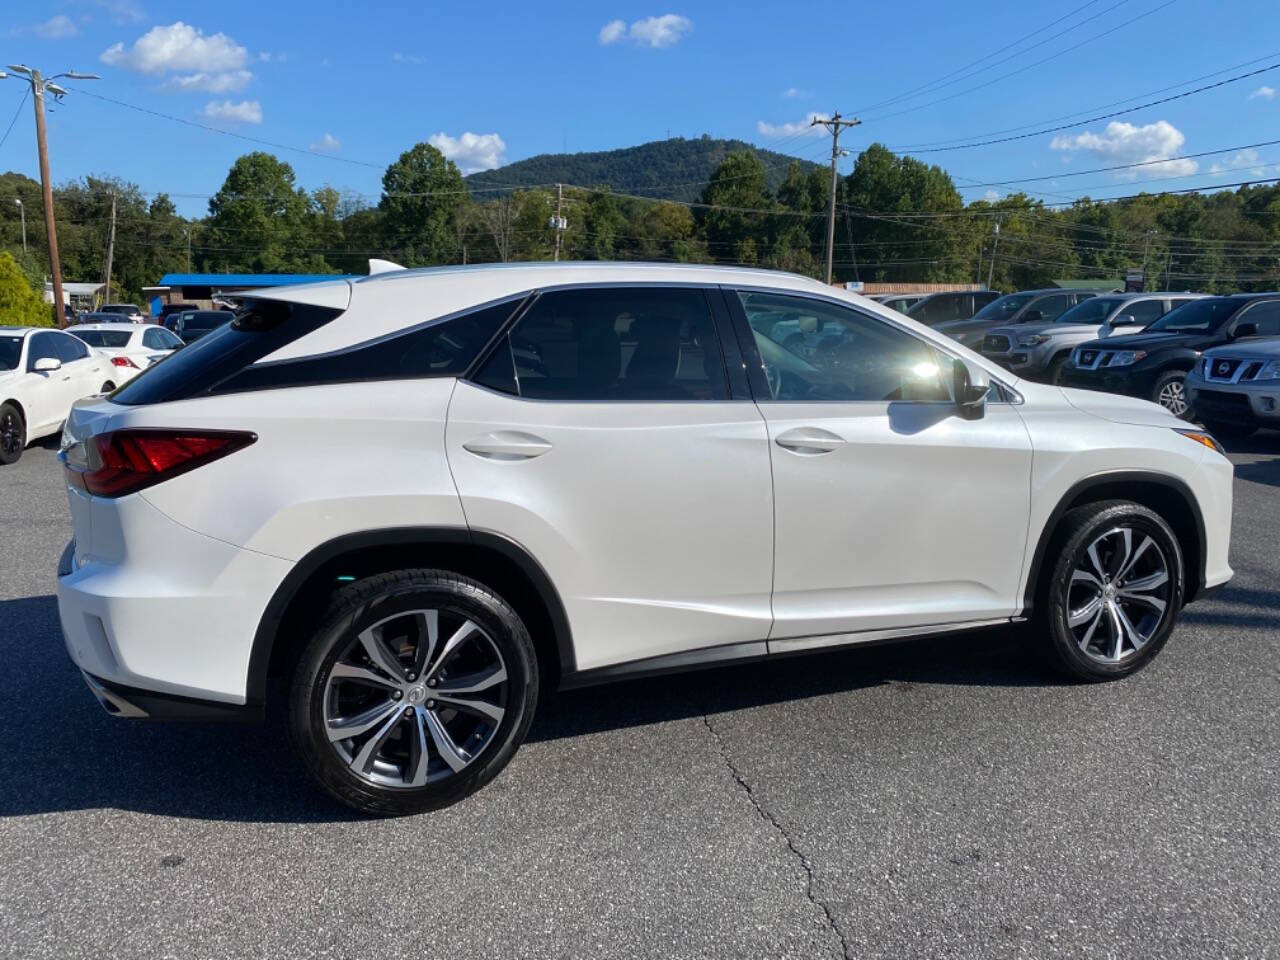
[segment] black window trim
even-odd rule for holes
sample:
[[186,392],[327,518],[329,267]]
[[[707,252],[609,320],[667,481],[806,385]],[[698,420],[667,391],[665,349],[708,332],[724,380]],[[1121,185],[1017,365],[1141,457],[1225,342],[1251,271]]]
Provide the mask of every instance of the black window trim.
[[[716,308],[716,299],[719,294],[721,308],[726,309],[722,286],[714,283],[686,281],[611,281],[579,282],[547,285],[528,291],[526,301],[498,330],[494,337],[477,356],[471,367],[458,377],[474,387],[498,396],[527,403],[552,404],[603,404],[612,405],[697,404],[701,405],[740,402],[753,402],[754,397],[744,375],[736,381],[731,368],[730,354],[740,357],[740,351],[733,350],[727,339],[733,335],[731,318],[720,313]],[[608,289],[634,289],[639,288],[702,290],[720,353],[728,397],[724,399],[673,398],[661,399],[576,398],[572,401],[551,398],[529,397],[503,391],[475,381],[475,377],[516,326],[533,307],[543,294],[579,290]]]
[[[756,346],[753,332],[740,299],[735,295],[740,291],[799,297],[844,308],[905,334],[953,360],[964,359],[952,350],[886,317],[866,311],[856,304],[837,298],[810,291],[752,285],[734,284],[721,287],[733,318],[735,331],[745,355],[749,382],[757,403],[782,404],[874,404],[901,403],[954,406],[954,401],[933,401],[913,400],[895,401],[873,400],[777,400],[772,397],[763,368],[763,361]],[[1023,398],[1019,393],[984,367],[991,382],[996,384],[1007,399],[986,402],[1013,405],[1022,404]]]

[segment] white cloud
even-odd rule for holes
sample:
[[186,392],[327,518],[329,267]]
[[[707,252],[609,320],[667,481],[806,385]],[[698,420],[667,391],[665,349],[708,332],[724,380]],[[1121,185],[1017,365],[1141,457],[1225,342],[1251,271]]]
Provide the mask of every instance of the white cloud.
[[165,81],[161,88],[169,91],[186,92],[200,91],[214,93],[238,92],[245,89],[252,82],[253,74],[246,69],[219,73],[199,73],[173,76]]
[[600,44],[607,45],[618,42],[625,38],[627,29],[625,21],[618,19],[609,22],[599,31],[598,38]]
[[33,29],[35,34],[44,39],[62,39],[74,36],[78,33],[78,28],[71,18],[63,14],[58,14],[43,22],[36,25]]
[[620,19],[611,20],[599,31],[598,40],[603,46],[626,41],[638,46],[652,48],[664,48],[677,44],[694,26],[688,17],[676,14],[666,14],[659,16],[653,16],[632,22],[629,27]]
[[428,143],[440,150],[443,155],[457,164],[463,174],[467,174],[481,170],[492,169],[502,165],[506,148],[506,144],[498,133],[480,134],[465,132],[455,138],[441,132],[428,137]]
[[425,58],[421,56],[402,53],[400,52],[394,52],[392,55],[392,61],[420,64],[425,62]]
[[219,121],[228,124],[261,124],[263,119],[262,107],[258,101],[243,101],[236,103],[227,100],[222,102],[212,101],[206,104],[202,111],[201,115],[207,119]]
[[983,199],[989,202],[993,202],[997,201],[1001,198],[1001,194],[996,189],[987,189],[984,194]]
[[224,33],[206,35],[200,30],[181,21],[166,26],[155,26],[126,49],[123,43],[116,43],[101,54],[100,60],[110,65],[122,67],[141,73],[156,75],[171,72],[222,72],[242,69],[248,58],[248,51]]
[[1250,148],[1238,152],[1228,160],[1215,162],[1210,168],[1209,172],[1216,176],[1221,176],[1231,173],[1247,172],[1250,176],[1261,177],[1265,172],[1261,157],[1256,149]]
[[135,23],[146,19],[146,13],[140,4],[134,0],[89,0],[93,5],[106,10],[116,23]]
[[813,119],[826,119],[820,115],[810,112],[803,121],[774,124],[762,120],[757,122],[757,130],[760,135],[773,138],[794,136],[800,134],[818,134],[824,132],[823,128],[812,124]]
[[1259,99],[1272,100],[1276,98],[1277,94],[1276,89],[1264,84],[1251,93],[1248,100]]
[[806,99],[810,96],[809,92],[793,86],[788,88],[781,93],[781,97],[785,99]]
[[330,133],[326,132],[323,136],[320,141],[311,143],[308,148],[315,151],[329,152],[340,150],[342,145],[340,140]]
[[1135,180],[1140,176],[1152,178],[1178,177],[1194,174],[1199,168],[1198,162],[1190,159],[1167,159],[1176,156],[1185,143],[1185,135],[1170,123],[1162,120],[1140,127],[1130,123],[1111,121],[1102,133],[1087,132],[1072,136],[1055,136],[1050,144],[1052,149],[1066,151],[1087,151],[1109,164],[1145,163],[1150,165],[1115,173],[1118,180]]

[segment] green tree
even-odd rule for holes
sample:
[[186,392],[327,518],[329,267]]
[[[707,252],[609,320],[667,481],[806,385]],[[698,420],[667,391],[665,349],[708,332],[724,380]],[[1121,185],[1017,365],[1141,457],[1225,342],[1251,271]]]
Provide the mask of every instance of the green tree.
[[459,258],[459,242],[454,220],[470,202],[469,192],[456,165],[430,144],[418,143],[388,167],[383,177],[383,194],[378,207],[384,212],[385,245],[401,252],[402,260],[405,266],[451,263]]
[[6,251],[0,253],[0,324],[15,326],[53,326],[52,308],[32,286],[12,255]]
[[770,219],[768,211],[774,204],[766,186],[764,166],[756,152],[738,151],[729,154],[713,173],[703,194],[702,203],[708,206],[703,215],[703,232],[714,259],[753,264],[759,261],[762,249],[769,245]]
[[209,217],[205,234],[205,268],[215,272],[333,272],[322,256],[315,252],[313,204],[306,191],[296,186],[293,168],[267,152],[254,152],[237,158],[222,186],[209,203]]

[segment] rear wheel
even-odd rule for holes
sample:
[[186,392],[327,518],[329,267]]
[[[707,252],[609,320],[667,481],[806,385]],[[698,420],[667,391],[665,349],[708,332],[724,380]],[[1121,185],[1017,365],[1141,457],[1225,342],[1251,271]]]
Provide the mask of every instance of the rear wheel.
[[1185,387],[1186,371],[1172,370],[1163,374],[1158,378],[1153,386],[1151,399],[1179,418],[1186,419],[1189,413]]
[[1167,640],[1183,602],[1184,580],[1183,559],[1176,536],[1159,514],[1134,502],[1109,501],[1081,506],[1067,514],[1055,539],[1057,557],[1047,576],[1039,605],[1040,632],[1046,639],[1051,657],[1058,667],[1075,678],[1093,681],[1119,678],[1139,670],[1155,656]]
[[290,699],[290,727],[300,755],[319,784],[340,801],[369,814],[397,815],[421,812],[453,804],[481,788],[509,762],[527,732],[537,699],[538,679],[533,646],[522,620],[503,600],[477,581],[439,570],[404,570],[359,581],[339,591],[295,669]]
[[16,462],[21,456],[26,443],[25,423],[21,413],[13,403],[0,404],[0,464],[10,464]]

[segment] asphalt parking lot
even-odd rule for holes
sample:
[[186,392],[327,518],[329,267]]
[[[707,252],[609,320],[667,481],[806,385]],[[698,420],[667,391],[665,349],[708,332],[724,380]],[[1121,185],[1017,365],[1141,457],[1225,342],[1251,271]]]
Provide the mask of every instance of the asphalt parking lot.
[[1280,434],[1238,445],[1232,585],[1212,600],[1189,607],[1170,645],[1144,673],[1116,685],[1078,686],[1055,681],[1009,631],[820,655],[546,697],[527,744],[497,781],[468,801],[438,814],[390,821],[361,820],[310,787],[274,729],[167,726],[111,720],[90,696],[62,650],[53,590],[55,561],[71,532],[52,445],[37,446],[0,474],[0,698],[4,711],[0,780],[0,957],[361,957],[1260,957],[1280,954]]

